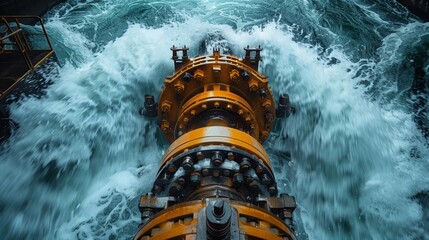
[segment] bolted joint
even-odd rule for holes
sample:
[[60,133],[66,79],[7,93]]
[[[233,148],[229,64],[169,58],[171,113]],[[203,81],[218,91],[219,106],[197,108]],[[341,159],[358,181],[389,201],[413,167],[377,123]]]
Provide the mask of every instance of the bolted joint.
[[193,76],[195,80],[200,81],[200,82],[204,80],[204,71],[203,71],[199,69],[195,71]]
[[243,71],[241,75],[244,81],[248,81],[250,78],[250,76],[248,72],[247,71]]
[[236,69],[234,69],[230,71],[230,80],[234,82],[238,82],[240,78],[240,74],[238,70]]
[[247,172],[251,166],[248,158],[243,158],[241,163],[240,164],[240,168],[241,172]]
[[242,174],[240,173],[235,173],[233,177],[233,183],[236,187],[241,186],[244,182],[244,178]]
[[191,157],[189,156],[187,156],[182,163],[182,167],[185,171],[186,172],[192,172],[194,169],[194,164]]
[[259,87],[258,80],[252,78],[252,80],[251,78],[248,82],[249,89],[251,92],[255,92],[258,91]]
[[192,75],[190,73],[186,72],[183,76],[183,81],[187,83],[191,81],[192,77]]
[[170,110],[172,105],[173,104],[169,101],[166,100],[162,102],[161,107],[161,111],[164,113],[168,113]]
[[219,151],[215,151],[214,153],[213,151],[213,155],[211,159],[212,160],[212,164],[217,167],[218,167],[222,164],[224,160],[222,156]]
[[266,98],[268,94],[266,89],[264,88],[262,88],[258,91],[261,98],[264,99]]
[[181,184],[174,182],[176,183],[171,184],[173,185],[171,186],[169,191],[170,195],[174,196],[178,196],[182,190],[183,189],[182,185],[179,185]]
[[193,186],[198,187],[201,183],[201,177],[200,173],[196,172],[195,172],[191,174],[190,179],[191,182]]
[[185,88],[184,82],[182,81],[177,81],[174,85],[174,89],[177,94],[179,94],[183,92]]

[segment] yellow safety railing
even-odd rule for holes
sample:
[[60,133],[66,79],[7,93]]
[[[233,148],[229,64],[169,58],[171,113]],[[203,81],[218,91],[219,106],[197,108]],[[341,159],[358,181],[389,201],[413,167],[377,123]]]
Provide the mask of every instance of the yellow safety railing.
[[[54,56],[52,45],[48,37],[45,27],[41,18],[37,16],[0,16],[0,98],[2,97],[12,90],[15,85],[24,77],[51,56]],[[35,32],[35,28],[27,25],[29,23],[40,25],[42,32]],[[37,38],[37,44],[30,40]],[[40,46],[42,43],[43,47]]]

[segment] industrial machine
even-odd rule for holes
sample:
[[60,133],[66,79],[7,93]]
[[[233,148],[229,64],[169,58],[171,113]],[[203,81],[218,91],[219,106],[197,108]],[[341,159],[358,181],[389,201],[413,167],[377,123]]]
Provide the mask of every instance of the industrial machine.
[[173,46],[172,50],[175,69],[175,73],[167,78],[157,103],[153,96],[147,95],[141,113],[147,117],[157,117],[162,133],[171,143],[163,158],[151,191],[141,197],[139,205],[142,221],[140,228],[134,239],[138,240],[151,239],[296,239],[293,229],[292,214],[296,206],[294,197],[284,194],[279,194],[269,157],[262,144],[270,133],[276,117],[288,117],[291,111],[288,95],[281,95],[276,107],[266,76],[258,72],[261,48],[245,48],[245,56],[242,60],[233,56],[220,54],[220,49],[214,49],[212,56],[201,56],[190,60],[187,47],[177,48]]

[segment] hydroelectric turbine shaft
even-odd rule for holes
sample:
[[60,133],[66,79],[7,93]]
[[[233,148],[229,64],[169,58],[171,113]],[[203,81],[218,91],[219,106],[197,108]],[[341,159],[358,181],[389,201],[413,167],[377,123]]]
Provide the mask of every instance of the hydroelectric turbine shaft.
[[163,158],[151,191],[141,197],[139,207],[141,212],[142,224],[134,239],[295,239],[292,223],[292,214],[296,206],[294,197],[284,194],[279,195],[276,182],[268,155],[261,144],[268,136],[273,126],[275,117],[288,117],[291,110],[288,95],[281,95],[277,110],[266,76],[258,72],[261,48],[245,48],[245,59],[227,55],[221,55],[219,49],[214,49],[212,56],[203,56],[190,59],[187,54],[188,48],[172,47],[175,70],[174,74],[166,79],[157,104],[153,96],[147,95],[141,113],[148,117],[157,117],[162,132],[171,144]]

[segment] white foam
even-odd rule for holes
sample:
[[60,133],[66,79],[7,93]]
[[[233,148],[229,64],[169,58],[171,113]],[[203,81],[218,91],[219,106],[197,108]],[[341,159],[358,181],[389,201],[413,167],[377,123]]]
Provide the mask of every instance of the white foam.
[[[165,146],[154,122],[147,121],[138,114],[138,108],[143,104],[145,92],[158,95],[165,77],[173,71],[169,47],[186,45],[190,47],[190,55],[197,55],[201,43],[208,43],[208,55],[216,43],[232,50],[233,54],[242,55],[242,47],[261,45],[264,49],[261,69],[268,77],[274,93],[288,92],[297,111],[295,115],[279,123],[279,128],[267,144],[273,151],[273,164],[279,168],[276,174],[281,190],[289,190],[296,196],[298,207],[296,217],[299,235],[313,239],[377,239],[417,237],[423,230],[419,224],[422,219],[422,209],[411,197],[428,186],[428,153],[409,113],[400,109],[390,109],[369,100],[364,88],[357,84],[366,77],[355,77],[363,64],[352,62],[339,48],[333,48],[328,56],[322,55],[320,47],[294,42],[289,27],[275,21],[244,31],[244,25],[237,28],[205,21],[198,17],[188,17],[183,21],[152,28],[130,23],[125,33],[101,47],[94,53],[92,42],[72,27],[54,21],[48,26],[58,32],[67,31],[58,41],[75,43],[72,47],[62,46],[60,51],[67,53],[67,61],[43,98],[28,98],[12,107],[12,117],[20,126],[0,162],[2,175],[10,179],[15,185],[1,184],[4,194],[0,198],[9,208],[2,213],[4,221],[11,222],[12,229],[5,236],[24,236],[32,233],[42,235],[49,239],[106,239],[111,235],[115,237],[132,235],[139,221],[137,206],[138,195],[149,191]],[[400,49],[395,43],[383,57],[389,58]],[[282,154],[288,151],[293,155],[290,163],[283,164]],[[51,176],[43,172],[51,168],[55,176],[47,181],[39,178]],[[411,149],[416,149],[422,157],[417,159],[409,156]],[[326,57],[339,59],[339,64],[329,65]],[[377,64],[370,60],[363,60],[371,68]],[[207,3],[207,9],[214,7]],[[14,174],[8,173],[13,168]]]

